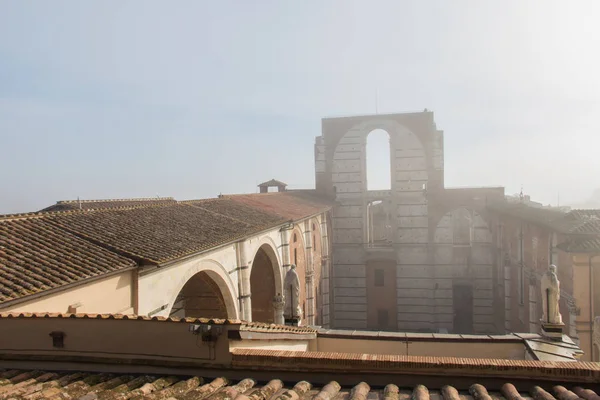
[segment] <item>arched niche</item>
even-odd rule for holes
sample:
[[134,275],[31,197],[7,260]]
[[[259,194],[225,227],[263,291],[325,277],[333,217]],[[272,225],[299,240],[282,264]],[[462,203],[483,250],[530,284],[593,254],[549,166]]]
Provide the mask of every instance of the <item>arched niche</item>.
[[227,282],[220,274],[217,268],[201,268],[190,276],[181,287],[172,303],[169,312],[169,316],[204,318],[224,318],[237,319],[237,313],[234,293],[231,291]]
[[280,267],[278,261],[277,256],[273,248],[270,244],[265,243],[259,247],[252,261],[251,267],[250,278],[252,317],[253,321],[270,323],[274,323],[274,314],[273,299],[277,293],[281,293],[282,287]]

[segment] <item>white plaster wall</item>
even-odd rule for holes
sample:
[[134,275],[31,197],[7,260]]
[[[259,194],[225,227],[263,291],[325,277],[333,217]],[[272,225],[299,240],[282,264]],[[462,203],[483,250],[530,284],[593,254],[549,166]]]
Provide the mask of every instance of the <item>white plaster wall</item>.
[[122,273],[69,289],[55,293],[46,295],[30,301],[4,308],[0,307],[0,311],[5,312],[55,312],[66,313],[69,306],[81,302],[81,306],[75,311],[89,313],[116,313],[133,314],[132,301],[132,271],[127,271]]
[[[164,307],[160,312],[152,314],[158,316],[168,316],[174,301],[187,281],[197,273],[205,271],[212,277],[219,286],[223,294],[231,318],[239,318],[240,314],[239,305],[239,284],[240,274],[238,268],[235,244],[231,244],[166,267],[162,267],[140,275],[138,284],[139,302],[139,314],[145,315],[157,309]],[[247,276],[251,276],[252,266],[255,255],[262,246],[267,246],[274,251],[266,251],[273,256],[276,265],[274,272],[275,276],[276,292],[282,293],[283,281],[286,272],[282,266],[283,251],[282,246],[280,228],[278,227],[257,235],[249,237],[244,241],[243,251],[249,266],[249,272]],[[310,219],[310,223],[320,224],[322,219],[319,215]],[[305,231],[303,220],[297,223],[303,235]]]
[[309,351],[309,340],[251,340],[245,339],[247,340],[242,340],[230,341],[230,350],[246,348],[251,349],[277,350],[288,351]]
[[145,315],[165,305],[168,307],[153,315],[160,316],[168,316],[174,301],[187,281],[197,273],[204,271],[210,274],[212,278],[219,277],[215,281],[219,286],[228,305],[228,313],[233,312],[232,318],[237,318],[239,314],[238,293],[238,278],[235,246],[232,244],[218,249],[166,267],[161,267],[139,277],[138,285],[139,315]]

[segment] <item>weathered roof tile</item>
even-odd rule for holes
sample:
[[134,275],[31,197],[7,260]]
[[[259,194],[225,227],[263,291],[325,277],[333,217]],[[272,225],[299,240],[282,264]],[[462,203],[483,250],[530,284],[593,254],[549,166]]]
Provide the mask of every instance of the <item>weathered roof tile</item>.
[[135,262],[82,239],[40,218],[16,218],[0,220],[0,303],[21,298],[41,292],[109,273],[136,266]]

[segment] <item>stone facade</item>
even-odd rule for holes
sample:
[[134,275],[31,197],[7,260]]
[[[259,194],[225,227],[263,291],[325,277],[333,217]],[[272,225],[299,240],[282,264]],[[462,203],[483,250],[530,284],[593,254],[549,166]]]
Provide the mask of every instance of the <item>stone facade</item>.
[[540,328],[540,319],[542,315],[542,301],[540,289],[540,279],[551,263],[558,266],[558,278],[561,283],[561,291],[560,310],[567,334],[577,340],[577,333],[575,328],[576,310],[573,294],[573,272],[571,255],[556,248],[557,244],[565,240],[564,235],[549,228],[526,220],[512,216],[494,213],[491,219],[491,226],[495,235],[496,260],[498,267],[496,280],[498,301],[503,301],[505,306],[496,310],[496,315],[504,319],[504,329],[509,332],[538,332]]
[[[332,213],[333,281],[334,327],[352,329],[379,329],[407,331],[444,331],[468,333],[494,333],[500,330],[493,317],[494,301],[493,289],[494,263],[492,240],[485,203],[490,198],[503,199],[503,188],[479,189],[445,189],[444,184],[443,132],[436,128],[432,112],[420,113],[363,116],[323,119],[322,135],[316,138],[315,152],[316,184],[317,192],[337,201]],[[390,135],[391,190],[367,191],[366,151],[367,137],[374,129],[384,129]]]

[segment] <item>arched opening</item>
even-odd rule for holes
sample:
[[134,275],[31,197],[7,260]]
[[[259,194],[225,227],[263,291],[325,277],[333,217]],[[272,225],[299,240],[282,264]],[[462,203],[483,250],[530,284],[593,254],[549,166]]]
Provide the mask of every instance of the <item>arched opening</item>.
[[376,129],[367,134],[366,157],[366,168],[367,190],[391,190],[391,154],[390,135],[384,129]]
[[370,247],[378,247],[389,246],[393,241],[393,236],[389,203],[389,200],[387,203],[381,200],[375,200],[367,203],[367,242]]
[[[228,304],[233,301],[229,294],[227,303],[225,297],[215,277],[211,276],[211,272],[207,271],[202,271],[197,273],[188,280],[180,291],[170,311],[170,316],[182,317],[224,318],[235,318],[235,310],[228,310]],[[229,304],[229,309],[233,306]]]
[[252,320],[259,322],[274,323],[274,313],[273,300],[276,294],[277,287],[276,282],[275,270],[278,266],[276,257],[269,245],[263,245],[258,250],[252,262],[252,268],[250,278],[251,292]]

